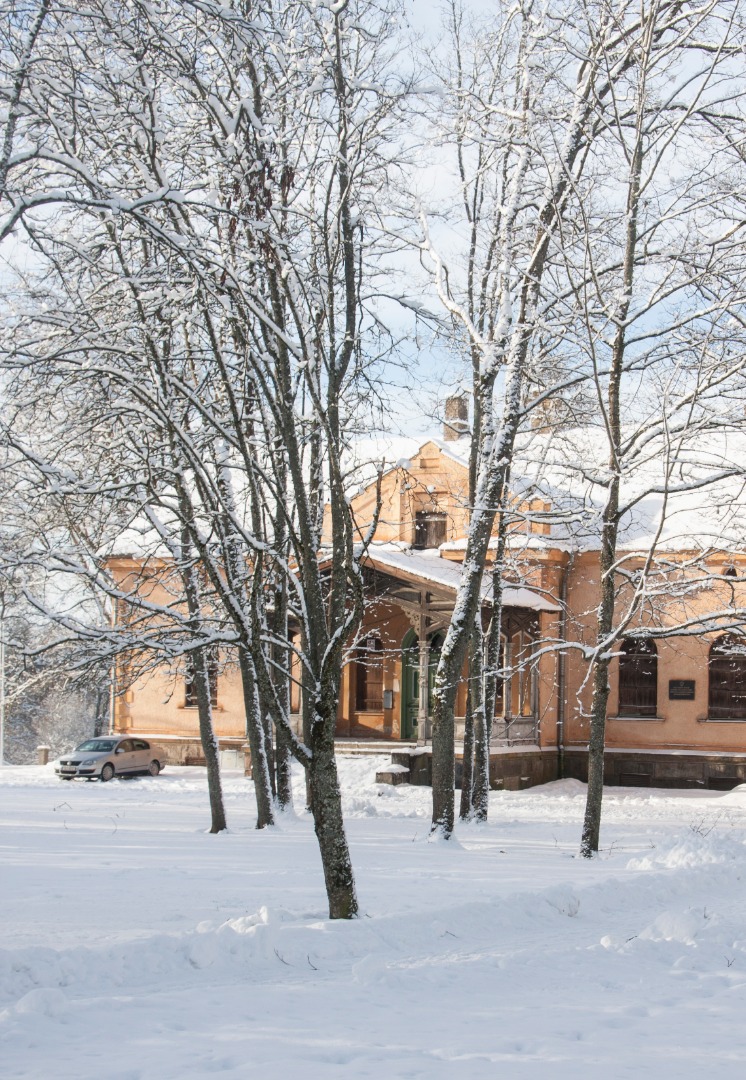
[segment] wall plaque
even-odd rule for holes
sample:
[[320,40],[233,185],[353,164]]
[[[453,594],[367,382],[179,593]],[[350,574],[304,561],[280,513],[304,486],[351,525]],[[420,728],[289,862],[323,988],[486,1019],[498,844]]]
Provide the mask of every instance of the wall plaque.
[[669,681],[669,700],[694,700],[695,696],[695,680],[683,679],[674,679]]

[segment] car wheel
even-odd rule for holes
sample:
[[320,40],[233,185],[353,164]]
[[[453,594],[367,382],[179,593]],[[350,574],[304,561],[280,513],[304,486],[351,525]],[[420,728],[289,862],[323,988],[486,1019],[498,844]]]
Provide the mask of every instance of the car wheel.
[[64,781],[70,781],[74,778],[71,776],[61,776],[60,779]]
[[161,768],[160,764],[157,760],[153,760],[148,767],[148,771],[151,776],[158,776]]
[[115,773],[115,769],[110,763],[106,763],[101,769],[100,778],[102,782],[106,782],[112,779]]

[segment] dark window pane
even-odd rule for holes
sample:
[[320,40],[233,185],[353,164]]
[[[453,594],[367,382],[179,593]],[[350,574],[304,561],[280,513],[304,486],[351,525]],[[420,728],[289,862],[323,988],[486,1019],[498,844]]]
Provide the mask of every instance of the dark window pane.
[[713,643],[710,650],[709,663],[709,703],[708,714],[712,719],[733,720],[746,720],[746,642],[732,635],[726,635]]
[[418,511],[415,515],[414,547],[420,549],[437,547],[446,541],[447,535],[447,514],[443,512],[429,511]]
[[625,716],[653,717],[657,715],[657,650],[654,642],[649,639],[626,639],[622,642],[619,663],[619,696],[618,715]]
[[356,650],[355,661],[356,691],[356,710],[361,712],[366,711],[377,711],[383,709],[383,648],[380,639],[374,636],[370,636],[364,640],[361,646]]
[[[208,676],[210,692],[210,701],[213,706],[217,704],[218,658],[217,649],[209,649],[207,658]],[[185,706],[193,708],[198,706],[196,687],[193,675],[193,667],[191,661],[187,659],[185,678]]]

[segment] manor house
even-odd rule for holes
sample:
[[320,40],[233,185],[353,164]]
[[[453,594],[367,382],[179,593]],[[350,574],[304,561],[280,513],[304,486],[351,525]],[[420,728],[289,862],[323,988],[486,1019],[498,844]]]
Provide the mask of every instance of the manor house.
[[[619,535],[617,622],[623,629],[613,647],[607,730],[606,780],[609,784],[727,788],[746,780],[746,647],[741,648],[737,612],[746,608],[746,545],[740,544],[741,480],[682,485],[664,492],[649,461],[645,472],[630,478],[629,511]],[[527,438],[512,480],[507,569],[502,595],[501,670],[492,735],[491,774],[493,785],[516,788],[567,776],[585,779],[591,689],[589,673],[599,595],[599,498],[583,433],[566,433],[561,460],[548,447],[548,436],[535,429]],[[360,634],[351,645],[343,674],[337,730],[340,745],[376,744],[407,764],[412,782],[428,782],[429,714],[434,672],[453,607],[465,550],[469,516],[469,440],[464,398],[449,399],[443,433],[418,445],[411,440],[389,447],[380,484],[380,523],[364,560],[367,606]],[[113,728],[159,739],[175,762],[199,759],[196,703],[189,678],[160,672],[139,678],[115,699]],[[227,657],[214,665],[213,692],[217,731],[224,749],[239,748],[245,739],[240,676]],[[372,468],[365,472],[365,450],[360,449],[362,483],[351,504],[362,537],[372,517],[378,493]],[[492,545],[483,585],[483,621],[490,620]],[[112,565],[123,583],[132,575],[136,560],[122,556]],[[466,707],[467,675],[464,671],[455,710],[462,726]],[[708,447],[708,455],[733,456],[734,447]],[[295,683],[291,695],[296,715],[301,705]],[[691,468],[711,467],[712,462],[698,459]]]

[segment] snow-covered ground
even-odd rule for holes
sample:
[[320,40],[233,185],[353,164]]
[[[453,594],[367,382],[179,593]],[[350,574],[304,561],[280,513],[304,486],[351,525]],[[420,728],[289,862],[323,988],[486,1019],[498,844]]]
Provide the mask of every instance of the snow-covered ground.
[[224,774],[230,834],[208,836],[205,776],[201,769],[169,769],[160,777],[96,784],[59,782],[49,766],[0,769],[0,1075],[4,1079],[185,1080],[210,1077],[320,1080],[370,1078],[546,1080],[740,1078],[746,1065],[746,789],[727,793],[611,789],[606,792],[602,855],[590,864],[576,857],[584,798],[583,786],[570,780],[523,792],[493,794],[488,827],[463,826],[451,843],[428,843],[429,789],[375,785],[379,757],[341,759],[348,829],[363,916],[351,923],[329,923],[312,823],[305,813],[287,815],[278,828],[258,833],[253,827],[252,786],[238,772]]

